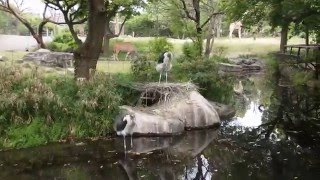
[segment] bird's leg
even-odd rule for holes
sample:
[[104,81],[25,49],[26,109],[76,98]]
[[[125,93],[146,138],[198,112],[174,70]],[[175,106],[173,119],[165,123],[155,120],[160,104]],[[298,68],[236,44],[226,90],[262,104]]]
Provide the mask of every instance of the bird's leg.
[[166,72],[166,84],[167,82],[167,70]]
[[126,145],[125,136],[123,136],[124,142],[124,150],[126,153]]
[[160,84],[162,72],[160,72],[159,82]]
[[131,149],[133,147],[133,143],[132,134],[131,135]]

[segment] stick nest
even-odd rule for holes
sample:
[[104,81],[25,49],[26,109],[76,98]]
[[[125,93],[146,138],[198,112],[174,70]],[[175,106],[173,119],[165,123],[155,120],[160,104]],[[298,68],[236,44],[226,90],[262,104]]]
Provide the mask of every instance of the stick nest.
[[132,87],[137,91],[141,92],[140,99],[137,104],[143,106],[159,105],[172,101],[173,99],[175,100],[184,99],[188,97],[190,92],[193,91],[197,91],[199,87],[189,82],[187,83],[156,83],[136,84]]

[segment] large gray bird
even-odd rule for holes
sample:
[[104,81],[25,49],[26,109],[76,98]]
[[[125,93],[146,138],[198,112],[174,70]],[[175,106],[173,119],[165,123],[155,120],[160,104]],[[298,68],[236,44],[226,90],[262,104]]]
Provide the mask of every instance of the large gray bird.
[[163,73],[165,73],[166,77],[166,84],[167,82],[167,75],[168,71],[170,71],[172,67],[171,61],[172,59],[172,53],[168,51],[164,52],[160,55],[157,65],[156,66],[157,73],[158,72],[160,73],[159,82],[160,84],[161,78]]
[[115,129],[118,136],[122,135],[124,140],[124,147],[126,151],[126,147],[125,136],[131,135],[131,148],[133,145],[132,139],[133,129],[136,124],[135,123],[135,119],[134,115],[126,114],[120,114],[116,119],[115,125]]

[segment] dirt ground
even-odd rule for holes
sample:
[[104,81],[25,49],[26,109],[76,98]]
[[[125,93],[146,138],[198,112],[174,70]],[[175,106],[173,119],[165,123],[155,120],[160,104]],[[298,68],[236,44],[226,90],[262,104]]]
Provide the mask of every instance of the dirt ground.
[[[0,35],[0,51],[11,51],[9,50],[17,51],[25,51],[28,47],[28,49],[32,49],[36,47],[38,45],[32,36],[27,36],[9,35]],[[53,39],[50,37],[44,37],[44,41],[47,42],[51,41]]]

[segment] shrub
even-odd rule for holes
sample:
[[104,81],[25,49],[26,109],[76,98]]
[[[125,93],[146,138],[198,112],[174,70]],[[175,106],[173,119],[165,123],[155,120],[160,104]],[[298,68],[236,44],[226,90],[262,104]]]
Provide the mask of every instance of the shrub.
[[189,42],[185,43],[184,44],[182,49],[184,57],[186,57],[188,59],[193,59],[197,58],[198,55],[197,48],[194,44],[195,43],[187,43]]
[[150,41],[150,46],[146,53],[141,54],[132,61],[131,70],[132,76],[134,81],[157,81],[159,77],[159,74],[155,69],[156,64],[161,53],[165,51],[172,51],[173,49],[173,45],[169,42],[168,42],[166,38],[154,38],[156,39]]
[[173,44],[169,42],[168,41],[166,38],[162,37],[157,37],[159,38],[153,38],[155,39],[150,41],[150,45],[149,48],[150,46],[149,52],[151,56],[155,59],[157,59],[160,54],[165,51],[172,51],[173,49]]
[[48,44],[47,47],[49,49],[52,51],[65,52],[72,52],[78,47],[72,36],[70,32],[63,32],[59,34],[58,34],[54,37],[53,41]]
[[155,70],[156,62],[157,61],[150,61],[151,58],[148,57],[151,57],[147,55],[143,55],[141,56],[140,56],[134,60],[133,61],[131,66],[131,70],[132,76],[134,81],[156,81],[159,76],[158,72]]
[[113,119],[118,113],[118,107],[121,101],[121,96],[116,89],[116,83],[113,78],[98,74],[91,81],[81,84],[77,84],[72,77],[67,77],[63,78],[55,76],[47,77],[40,77],[33,73],[23,73],[22,69],[2,68],[0,72],[0,76],[1,80],[0,85],[0,138],[0,147],[26,147],[67,138],[70,136],[74,138],[103,136],[113,131],[112,127]]
[[232,86],[230,82],[232,79],[229,77],[225,77],[223,78],[219,77],[218,72],[217,62],[225,61],[225,58],[215,57],[208,59],[196,59],[188,61],[183,59],[188,59],[182,56],[174,66],[172,74],[173,72],[174,79],[185,82],[186,81],[191,81],[199,86],[201,94],[208,99],[224,103],[229,103],[231,100],[233,92],[232,90]]

